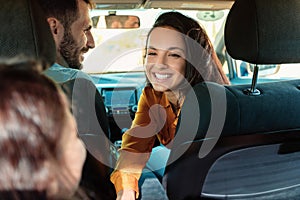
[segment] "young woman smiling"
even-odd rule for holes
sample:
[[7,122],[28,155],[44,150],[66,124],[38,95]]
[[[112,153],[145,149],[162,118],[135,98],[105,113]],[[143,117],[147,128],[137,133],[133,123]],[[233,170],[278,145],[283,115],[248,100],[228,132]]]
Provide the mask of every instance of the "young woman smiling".
[[[115,186],[117,194],[117,199],[133,199],[137,198],[139,194],[138,181],[145,165],[152,160],[159,162],[154,170],[158,170],[163,169],[157,173],[163,174],[165,164],[168,158],[168,150],[171,146],[174,138],[179,114],[187,92],[192,87],[196,84],[205,81],[212,81],[221,84],[230,84],[227,78],[222,70],[222,66],[204,29],[194,20],[177,12],[168,12],[159,16],[149,33],[147,39],[145,54],[145,68],[147,79],[147,85],[144,89],[139,101],[138,108],[134,120],[130,129],[123,134],[120,154],[115,171],[111,174],[111,180]],[[162,146],[153,148],[157,137]],[[159,155],[160,159],[156,156]]]

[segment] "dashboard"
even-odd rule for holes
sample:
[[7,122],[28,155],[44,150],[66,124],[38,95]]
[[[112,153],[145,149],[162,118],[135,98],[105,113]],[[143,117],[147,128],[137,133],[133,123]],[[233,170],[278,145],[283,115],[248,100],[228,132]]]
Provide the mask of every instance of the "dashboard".
[[107,113],[109,116],[117,114],[124,114],[135,113],[137,109],[137,104],[138,100],[137,93],[137,88],[133,87],[119,87],[117,88],[101,88],[101,92],[100,92],[103,98],[107,111]]
[[105,106],[107,115],[109,120],[109,124],[111,133],[111,138],[108,138],[113,142],[121,140],[122,135],[131,125],[133,119],[137,110],[137,106],[140,96],[145,85],[146,80],[144,72],[127,72],[125,73],[120,73],[98,74],[90,74],[96,84],[98,90],[102,96]]

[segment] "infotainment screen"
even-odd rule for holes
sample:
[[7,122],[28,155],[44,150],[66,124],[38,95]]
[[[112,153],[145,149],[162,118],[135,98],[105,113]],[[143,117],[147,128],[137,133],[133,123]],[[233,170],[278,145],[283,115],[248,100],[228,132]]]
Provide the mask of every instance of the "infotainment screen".
[[107,106],[113,107],[124,106],[131,106],[136,105],[137,101],[137,96],[135,88],[117,88],[113,89],[103,89],[103,95],[106,107]]

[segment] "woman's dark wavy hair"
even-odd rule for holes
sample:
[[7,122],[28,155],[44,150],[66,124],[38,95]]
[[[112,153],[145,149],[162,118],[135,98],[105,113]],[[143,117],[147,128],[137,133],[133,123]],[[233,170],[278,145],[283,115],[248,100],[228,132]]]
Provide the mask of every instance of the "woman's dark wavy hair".
[[[61,153],[59,142],[62,135],[63,128],[66,121],[65,104],[61,97],[61,93],[58,87],[52,80],[41,74],[42,67],[35,60],[21,61],[17,59],[10,62],[6,62],[0,61],[0,93],[1,97],[0,106],[0,127],[1,131],[0,144],[1,161],[11,167],[12,171],[19,171],[15,175],[7,174],[5,179],[0,182],[0,198],[10,195],[15,197],[10,199],[22,199],[16,197],[35,195],[43,195],[45,188],[49,181],[41,176],[36,174],[42,171],[44,162],[48,159],[59,160]],[[27,173],[30,170],[20,171],[20,163],[26,163],[26,167],[31,170],[31,174]],[[5,169],[2,165],[1,175],[5,175]],[[31,187],[28,193],[22,189],[26,187]],[[38,185],[42,189],[41,194],[37,189]],[[2,193],[8,189],[12,192]],[[31,175],[30,180],[26,179]],[[17,176],[18,178],[12,178]]]
[[[214,81],[221,84],[230,84],[226,76],[222,70],[222,66],[216,55],[211,42],[205,30],[201,27],[199,23],[193,19],[180,13],[175,11],[172,11],[161,14],[156,20],[151,30],[149,31],[147,39],[146,44],[148,43],[149,36],[154,28],[161,27],[171,27],[175,29],[187,37],[184,38],[186,43],[187,50],[186,67],[185,77],[190,86],[194,86],[196,84],[204,81],[204,77],[199,73],[202,71],[209,70],[211,69],[205,69],[212,58],[219,75]],[[151,85],[148,79],[147,80],[148,85]],[[210,72],[205,72],[206,74],[210,74]],[[200,43],[201,47],[198,47]]]

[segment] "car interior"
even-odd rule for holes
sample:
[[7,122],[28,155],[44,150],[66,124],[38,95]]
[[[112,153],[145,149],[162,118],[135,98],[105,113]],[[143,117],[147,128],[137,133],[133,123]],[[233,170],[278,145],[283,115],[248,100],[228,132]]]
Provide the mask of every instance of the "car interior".
[[[86,146],[88,154],[83,171],[81,185],[88,193],[90,199],[116,199],[115,189],[108,179],[118,155],[117,151],[121,144],[122,135],[130,126],[135,114],[139,97],[145,84],[145,76],[142,65],[141,52],[145,35],[159,13],[172,10],[194,14],[210,30],[215,31],[213,35],[214,47],[232,85],[224,86],[209,82],[198,84],[189,93],[182,108],[175,138],[163,179],[157,178],[155,173],[146,167],[140,181],[140,199],[176,199],[297,199],[300,195],[300,139],[299,98],[300,80],[293,64],[300,64],[300,24],[299,1],[269,0],[172,0],[95,0],[96,6],[91,13],[97,47],[85,58],[83,71],[91,75],[95,83],[96,88],[88,86],[83,83],[84,87],[76,87],[76,94],[80,95],[80,91],[89,88],[95,89],[95,108],[101,113],[96,116],[103,131],[99,135],[87,134],[79,135]],[[45,69],[55,62],[55,46],[47,23],[36,0],[2,0],[1,13],[0,59],[7,59],[20,54],[45,61]],[[139,16],[138,27],[125,27],[107,28],[101,16],[120,16],[119,21],[124,15]],[[71,102],[75,84],[83,80],[74,80],[61,85]],[[291,77],[284,75],[278,78],[276,73],[284,70],[292,70]],[[135,65],[123,67],[130,64],[132,60],[137,60]],[[241,76],[243,69],[246,75]]]

